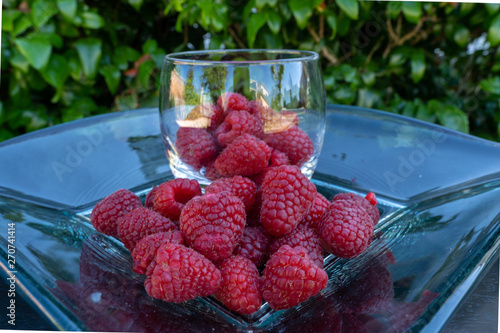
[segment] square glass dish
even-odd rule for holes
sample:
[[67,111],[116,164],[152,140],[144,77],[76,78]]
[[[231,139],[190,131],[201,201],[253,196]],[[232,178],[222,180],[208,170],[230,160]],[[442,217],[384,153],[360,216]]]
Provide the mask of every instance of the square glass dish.
[[[336,193],[347,191],[363,194],[371,190],[377,194],[382,218],[376,228],[374,240],[366,253],[354,259],[325,258],[325,268],[329,276],[329,285],[319,294],[291,310],[275,311],[264,304],[258,312],[250,316],[239,315],[227,310],[214,298],[198,299],[180,304],[171,304],[149,298],[142,285],[143,277],[132,272],[130,255],[120,242],[95,232],[88,220],[92,208],[100,199],[121,188],[128,188],[144,198],[152,186],[172,178],[161,137],[157,109],[144,109],[89,118],[28,134],[0,144],[0,220],[5,229],[0,234],[0,267],[5,277],[15,270],[18,290],[59,330],[205,332],[329,332],[339,330],[374,332],[397,332],[410,328],[414,331],[436,332],[442,327],[494,257],[500,245],[500,145],[423,122],[383,112],[352,107],[328,105],[325,143],[312,179],[320,192],[330,199]],[[15,226],[15,265],[8,261],[9,239],[6,225]]]

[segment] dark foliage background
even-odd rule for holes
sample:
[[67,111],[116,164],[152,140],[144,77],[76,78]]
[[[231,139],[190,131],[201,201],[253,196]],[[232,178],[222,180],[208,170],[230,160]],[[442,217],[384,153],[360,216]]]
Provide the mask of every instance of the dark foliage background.
[[0,106],[0,141],[20,134],[56,124],[102,113],[156,105],[158,80],[163,56],[167,53],[188,50],[229,48],[284,48],[314,50],[321,55],[328,102],[363,106],[407,115],[494,140],[500,139],[500,4],[393,2],[380,2],[349,0],[254,0],[250,1],[232,0],[118,0],[108,1],[86,0],[4,0],[2,6],[2,48]]

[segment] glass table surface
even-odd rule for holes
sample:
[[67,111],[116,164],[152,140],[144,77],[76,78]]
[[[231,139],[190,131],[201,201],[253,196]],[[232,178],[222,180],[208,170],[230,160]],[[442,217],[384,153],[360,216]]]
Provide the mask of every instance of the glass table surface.
[[[364,194],[370,191],[376,192],[382,217],[369,250],[353,260],[325,257],[325,268],[329,276],[329,285],[320,294],[290,310],[273,311],[266,304],[253,316],[242,316],[227,310],[214,298],[201,298],[180,304],[171,304],[151,299],[142,287],[143,277],[132,272],[130,255],[119,241],[97,233],[88,221],[91,209],[100,199],[121,188],[131,189],[143,199],[152,186],[172,178],[160,133],[158,110],[142,109],[93,117],[45,129],[0,143],[0,220],[4,226],[0,236],[0,266],[5,280],[14,270],[17,291],[58,330],[120,331],[219,332],[247,331],[258,332],[329,332],[338,330],[368,332],[397,332],[405,330],[435,332],[442,329],[469,291],[473,289],[496,255],[500,244],[500,145],[424,122],[384,112],[347,106],[329,105],[327,111],[327,126],[323,149],[313,179],[319,191],[329,199],[336,193],[347,191]],[[9,238],[8,226],[16,230]]]

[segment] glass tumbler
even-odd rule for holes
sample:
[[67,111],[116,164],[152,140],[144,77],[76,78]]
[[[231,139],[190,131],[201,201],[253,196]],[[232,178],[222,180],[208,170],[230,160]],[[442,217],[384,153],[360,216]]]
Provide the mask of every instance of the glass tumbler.
[[312,177],[323,143],[325,128],[325,90],[317,53],[297,50],[220,50],[198,51],[169,54],[165,57],[162,69],[160,88],[160,118],[162,135],[171,169],[175,177],[195,179],[205,185],[218,178],[239,175],[255,179],[263,175],[267,167],[286,164],[297,165],[308,178]]

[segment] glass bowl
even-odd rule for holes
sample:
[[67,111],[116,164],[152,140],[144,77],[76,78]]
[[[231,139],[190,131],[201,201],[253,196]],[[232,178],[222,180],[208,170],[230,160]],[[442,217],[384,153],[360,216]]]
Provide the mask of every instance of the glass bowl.
[[[162,135],[170,165],[174,176],[195,179],[206,185],[218,177],[238,175],[256,178],[268,165],[290,164],[297,165],[308,178],[312,177],[322,147],[325,128],[325,92],[318,56],[315,52],[288,50],[211,50],[169,54],[165,57],[162,70],[160,88],[160,116]],[[225,150],[235,152],[241,158],[232,159],[232,166],[227,167],[227,157],[221,156]]]

